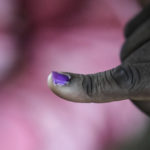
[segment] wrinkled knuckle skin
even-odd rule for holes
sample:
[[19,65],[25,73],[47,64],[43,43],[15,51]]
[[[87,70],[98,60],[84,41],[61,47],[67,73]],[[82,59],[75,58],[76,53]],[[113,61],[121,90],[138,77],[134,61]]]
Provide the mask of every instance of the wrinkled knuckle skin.
[[120,88],[126,88],[130,86],[132,82],[133,76],[132,72],[128,70],[130,69],[126,67],[127,68],[120,66],[117,68],[112,70],[112,74],[111,72],[112,77]]
[[92,99],[106,100],[110,100],[114,99],[114,96],[117,99],[124,98],[122,99],[129,97],[131,93],[133,93],[138,86],[139,85],[140,77],[141,76],[137,68],[133,65],[129,64],[125,64],[125,65],[118,66],[117,68],[103,72],[95,74],[91,74],[84,76],[83,75],[82,87],[85,93],[86,96],[87,94],[89,98]]
[[112,77],[120,88],[122,89],[126,89],[130,91],[135,88],[135,87],[138,83],[139,79],[139,73],[137,69],[138,68],[133,67],[133,66],[128,64],[128,65],[123,66],[125,65],[123,65],[116,68],[112,70],[111,77],[112,75]]
[[118,66],[117,68],[107,71],[96,74],[92,74],[84,76],[83,75],[83,79],[82,86],[86,94],[87,95],[91,98],[97,97],[102,98],[108,96],[113,93],[112,92],[116,93],[122,90],[123,90],[127,91],[132,89],[135,85],[136,81],[136,78],[133,77],[136,73],[135,69],[129,65],[124,65],[126,66]]
[[86,94],[90,97],[94,94],[94,80],[92,75],[85,75],[87,76],[83,76],[83,79],[82,86]]

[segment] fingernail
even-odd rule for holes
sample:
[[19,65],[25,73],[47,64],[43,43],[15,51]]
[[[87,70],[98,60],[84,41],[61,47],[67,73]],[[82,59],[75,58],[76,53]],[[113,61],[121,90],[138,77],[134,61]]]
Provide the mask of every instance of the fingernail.
[[61,85],[65,85],[69,82],[70,78],[70,77],[64,74],[56,72],[52,72],[52,79],[54,84]]

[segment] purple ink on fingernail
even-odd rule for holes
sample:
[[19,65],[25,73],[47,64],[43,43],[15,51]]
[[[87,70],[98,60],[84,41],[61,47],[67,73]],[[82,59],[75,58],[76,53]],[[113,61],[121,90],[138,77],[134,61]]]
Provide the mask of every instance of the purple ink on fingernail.
[[53,82],[54,84],[63,85],[67,84],[68,83],[70,79],[68,75],[67,77],[67,75],[56,72],[52,72],[52,76]]

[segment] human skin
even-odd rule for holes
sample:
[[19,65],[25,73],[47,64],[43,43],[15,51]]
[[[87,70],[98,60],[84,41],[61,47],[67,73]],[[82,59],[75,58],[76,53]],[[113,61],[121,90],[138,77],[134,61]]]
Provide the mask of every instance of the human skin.
[[[53,94],[48,88],[46,82],[48,74],[52,70],[65,70],[83,73],[87,73],[106,70],[120,64],[118,55],[123,41],[122,33],[125,22],[138,11],[136,4],[131,2],[117,0],[111,1],[99,1],[94,0],[86,2],[81,8],[77,6],[78,9],[72,9],[72,16],[65,16],[62,20],[63,12],[71,7],[61,3],[61,7],[56,5],[56,0],[54,0],[54,4],[49,6],[59,8],[59,10],[55,9],[49,13],[49,7],[43,6],[43,0],[35,1],[29,0],[26,8],[22,9],[20,5],[15,7],[20,10],[17,17],[12,19],[15,24],[13,30],[1,30],[1,36],[4,40],[1,39],[2,43],[7,45],[0,49],[9,53],[4,53],[6,57],[3,67],[9,66],[7,70],[3,70],[5,73],[1,79],[6,79],[1,85],[0,96],[0,117],[1,121],[0,128],[0,149],[5,150],[56,150],[60,149],[65,150],[95,150],[99,149],[106,150],[112,149],[113,145],[130,137],[133,138],[146,128],[146,118],[129,100],[120,102],[103,104],[85,104],[71,103],[63,100]],[[16,57],[11,56],[17,56],[21,59],[16,64],[21,66],[16,71],[16,75],[12,74],[14,64]],[[42,17],[37,17],[36,14],[39,16],[41,11]],[[127,13],[126,8],[131,8]],[[8,16],[14,15],[11,12]],[[7,34],[7,38],[3,35]],[[24,62],[21,65],[20,61]],[[9,27],[5,25],[4,28]]]
[[[125,31],[126,42],[125,43],[123,46],[121,53],[121,61],[124,63],[134,64],[138,64],[142,66],[142,69],[138,68],[144,73],[140,78],[143,78],[146,82],[139,86],[144,87],[140,89],[143,89],[148,85],[149,85],[149,80],[147,80],[149,77],[149,68],[150,62],[149,64],[150,59],[149,40],[150,32],[149,34],[150,23],[149,18],[150,10],[149,12],[150,6],[146,6],[145,10],[144,10],[127,24]],[[149,98],[145,98],[145,96],[140,100],[142,101],[138,101],[138,98],[133,98],[132,101],[134,104],[149,116],[150,116],[150,103]],[[145,89],[149,91],[149,89],[147,88]],[[150,1],[147,1],[148,3],[148,5]],[[137,93],[137,97],[139,96]],[[147,4],[146,2],[145,6]]]
[[140,4],[140,5],[144,7],[148,5],[149,3],[150,5],[150,0],[137,0]]
[[150,33],[149,34],[150,22],[149,17],[150,11],[150,7],[146,7],[141,13],[132,20],[128,24],[125,31],[126,40],[122,48],[121,52],[121,56],[122,64],[117,67],[107,71],[94,74],[82,75],[84,74],[74,74],[66,72],[62,73],[70,76],[70,81],[66,84],[62,85],[56,84],[54,82],[53,74],[50,75],[48,82],[50,87],[54,93],[63,98],[75,102],[83,102],[87,103],[91,102],[102,103],[121,100],[126,99],[132,99],[133,102],[146,113],[150,116],[150,109],[149,105],[150,97],[150,77],[149,79],[150,73],[150,62],[149,64],[150,57],[150,53],[149,49],[150,45],[149,41]]

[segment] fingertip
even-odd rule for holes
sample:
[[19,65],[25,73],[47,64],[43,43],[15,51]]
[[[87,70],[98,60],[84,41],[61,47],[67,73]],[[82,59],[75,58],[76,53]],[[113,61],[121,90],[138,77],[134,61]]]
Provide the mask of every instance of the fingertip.
[[48,76],[47,81],[48,87],[50,87],[51,80],[52,76],[52,74],[51,72]]
[[70,101],[77,102],[83,102],[82,100],[84,96],[83,97],[84,93],[82,87],[82,81],[78,74],[74,75],[76,74],[73,75],[72,73],[60,72],[52,71],[54,72],[52,72],[48,75],[48,79],[47,80],[48,86],[51,90],[53,93],[62,98]]
[[69,74],[61,72],[52,71],[48,76],[48,82],[47,80],[48,86],[51,90],[53,92],[60,97],[62,97],[62,95],[69,94],[71,89],[70,86],[70,80],[71,78]]

